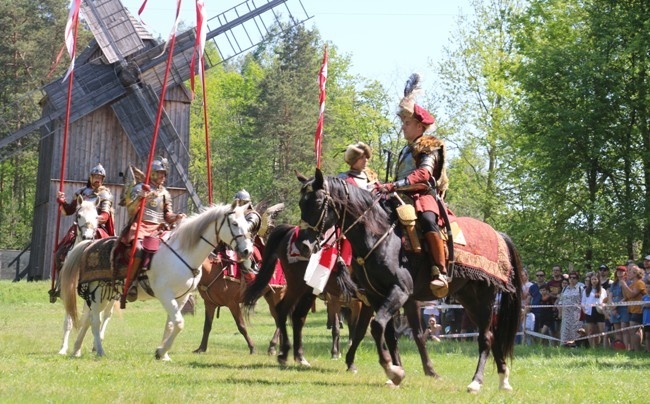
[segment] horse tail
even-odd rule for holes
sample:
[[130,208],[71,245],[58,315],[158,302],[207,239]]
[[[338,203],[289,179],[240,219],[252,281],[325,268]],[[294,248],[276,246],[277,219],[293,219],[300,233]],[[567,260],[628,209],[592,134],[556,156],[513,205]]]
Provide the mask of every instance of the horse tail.
[[80,276],[80,270],[81,268],[80,261],[84,251],[88,244],[92,243],[92,240],[84,240],[75,245],[71,251],[67,255],[60,273],[61,279],[61,298],[63,302],[66,313],[70,316],[74,327],[78,329],[78,325],[77,292],[77,288]]
[[502,292],[500,304],[497,317],[497,323],[494,328],[495,332],[495,341],[499,346],[504,357],[508,357],[512,360],[514,353],[515,338],[518,331],[521,319],[522,289],[523,280],[522,277],[523,267],[520,256],[511,239],[506,234],[501,234],[508,247],[511,264],[513,268],[511,272],[510,278],[514,291],[510,292]]
[[244,306],[248,311],[263,294],[271,279],[274,273],[278,256],[278,251],[282,248],[282,243],[290,232],[294,231],[295,227],[291,225],[282,224],[274,228],[269,235],[267,242],[264,248],[263,257],[260,269],[254,281],[246,288],[243,300]]

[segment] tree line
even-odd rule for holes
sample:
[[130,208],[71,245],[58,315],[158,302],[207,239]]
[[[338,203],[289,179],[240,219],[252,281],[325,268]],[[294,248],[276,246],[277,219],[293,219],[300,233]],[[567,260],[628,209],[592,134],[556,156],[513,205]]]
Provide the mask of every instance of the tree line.
[[[546,269],[556,262],[582,271],[603,263],[611,265],[650,254],[649,194],[650,168],[648,29],[650,5],[642,0],[617,1],[611,0],[473,0],[473,16],[461,16],[442,59],[431,62],[423,104],[438,117],[437,136],[447,141],[450,187],[446,199],[454,213],[484,220],[511,236],[520,249],[524,263]],[[347,144],[363,140],[375,149],[370,166],[385,179],[387,150],[397,153],[402,145],[395,113],[397,102],[376,79],[350,74],[350,55],[340,54],[335,43],[328,43],[317,30],[298,26],[273,37],[246,55],[208,70],[206,84],[214,200],[229,201],[237,190],[245,187],[255,200],[288,201],[281,222],[298,223],[298,186],[294,171],[312,175],[315,165],[313,141],[318,111],[317,75],[325,44],[330,52],[323,150],[323,171],[333,175],[346,169],[342,155]],[[62,41],[66,16],[65,1],[10,0],[0,5],[2,37],[17,39],[0,43],[0,101],[4,125],[20,125],[8,109],[14,96],[39,88]],[[34,143],[0,161],[0,247],[19,248],[29,240],[38,154]],[[203,200],[207,201],[206,153],[200,96],[191,107],[190,176]],[[213,48],[208,56],[218,57]]]

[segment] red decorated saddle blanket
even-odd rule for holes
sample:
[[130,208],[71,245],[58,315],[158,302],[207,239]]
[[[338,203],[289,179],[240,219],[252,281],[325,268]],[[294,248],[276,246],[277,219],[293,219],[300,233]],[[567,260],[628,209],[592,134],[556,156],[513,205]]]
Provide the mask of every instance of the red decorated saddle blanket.
[[513,269],[510,262],[508,250],[505,240],[490,225],[469,217],[451,217],[452,233],[454,241],[455,263],[455,276],[460,276],[467,279],[490,280],[504,288],[510,289],[509,284],[510,274]]

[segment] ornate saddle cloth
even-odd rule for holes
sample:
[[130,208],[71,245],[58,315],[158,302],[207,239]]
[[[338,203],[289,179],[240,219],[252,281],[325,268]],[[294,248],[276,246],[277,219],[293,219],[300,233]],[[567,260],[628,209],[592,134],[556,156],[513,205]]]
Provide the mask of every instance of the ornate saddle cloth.
[[[452,222],[456,223],[460,231],[458,239],[461,243],[454,243],[456,262],[454,276],[459,276],[466,279],[483,280],[493,283],[502,289],[510,291],[513,287],[509,282],[510,274],[513,269],[510,262],[509,255],[506,243],[502,236],[495,231],[490,225],[469,217],[452,217]],[[454,241],[457,241],[456,232],[454,232]]]
[[117,236],[98,240],[90,244],[83,252],[80,260],[81,270],[79,284],[95,281],[111,281],[114,279],[122,279],[126,278],[127,270],[127,265],[120,260],[115,261],[116,267],[114,272],[113,265],[113,252],[116,242]]

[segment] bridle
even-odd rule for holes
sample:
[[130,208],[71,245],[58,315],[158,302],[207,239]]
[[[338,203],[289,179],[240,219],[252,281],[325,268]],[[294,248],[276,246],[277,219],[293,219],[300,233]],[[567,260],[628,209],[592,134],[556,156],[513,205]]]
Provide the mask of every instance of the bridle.
[[[77,229],[77,235],[79,236],[84,234],[86,229],[90,229],[93,230],[91,240],[94,239],[98,226],[90,220],[86,220],[81,214],[80,216],[78,210],[75,218],[75,222]],[[83,224],[80,224],[80,219],[83,219]]]
[[215,249],[221,241],[220,234],[221,230],[226,223],[227,220],[228,224],[228,228],[230,232],[231,238],[230,243],[227,243],[230,248],[237,251],[233,246],[234,242],[236,246],[237,239],[241,237],[246,238],[246,233],[240,234],[235,235],[232,229],[232,224],[230,220],[229,221],[230,216],[236,213],[232,211],[222,217],[224,218],[221,221],[215,222],[215,230],[216,244],[214,244],[203,236],[199,237]]

